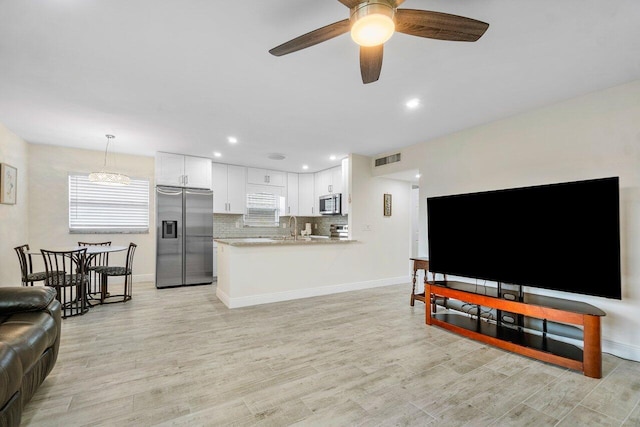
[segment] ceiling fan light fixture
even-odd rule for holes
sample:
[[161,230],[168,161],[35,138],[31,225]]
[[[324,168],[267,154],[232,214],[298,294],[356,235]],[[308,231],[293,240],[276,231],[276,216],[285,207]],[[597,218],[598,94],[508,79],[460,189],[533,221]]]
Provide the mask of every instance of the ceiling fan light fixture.
[[382,44],[389,40],[395,31],[394,10],[388,3],[382,3],[368,2],[361,5],[354,11],[351,17],[352,24],[351,29],[351,37],[358,45],[366,47],[377,46]]

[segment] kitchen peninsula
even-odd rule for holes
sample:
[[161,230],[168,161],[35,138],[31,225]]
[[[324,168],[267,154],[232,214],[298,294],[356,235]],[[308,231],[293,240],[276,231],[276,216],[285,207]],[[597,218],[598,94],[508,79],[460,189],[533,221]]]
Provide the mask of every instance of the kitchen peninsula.
[[362,281],[356,271],[361,258],[358,253],[360,244],[357,240],[326,238],[299,238],[295,240],[287,238],[245,238],[243,239],[216,239],[218,246],[218,279],[216,295],[228,308],[234,308],[335,293],[368,288],[377,285],[369,281]]

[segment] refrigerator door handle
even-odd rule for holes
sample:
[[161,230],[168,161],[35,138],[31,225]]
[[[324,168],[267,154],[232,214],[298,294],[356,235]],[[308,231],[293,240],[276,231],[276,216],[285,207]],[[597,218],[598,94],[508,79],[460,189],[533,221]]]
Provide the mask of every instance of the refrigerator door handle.
[[166,195],[179,195],[183,192],[182,191],[181,189],[172,189],[164,187],[157,187],[156,189],[158,193]]
[[209,195],[214,193],[210,190],[202,189],[203,190],[197,189],[193,189],[189,188],[184,190],[186,194],[205,195]]

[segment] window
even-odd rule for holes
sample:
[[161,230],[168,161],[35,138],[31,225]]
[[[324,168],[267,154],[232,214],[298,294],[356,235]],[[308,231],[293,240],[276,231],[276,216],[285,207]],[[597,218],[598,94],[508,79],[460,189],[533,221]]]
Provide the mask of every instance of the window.
[[147,233],[149,228],[149,180],[131,178],[130,184],[126,186],[111,186],[98,184],[90,182],[87,174],[69,174],[69,229],[71,233]]
[[246,213],[244,216],[244,222],[245,226],[258,227],[279,227],[280,204],[284,204],[284,198],[270,193],[248,193],[246,203]]

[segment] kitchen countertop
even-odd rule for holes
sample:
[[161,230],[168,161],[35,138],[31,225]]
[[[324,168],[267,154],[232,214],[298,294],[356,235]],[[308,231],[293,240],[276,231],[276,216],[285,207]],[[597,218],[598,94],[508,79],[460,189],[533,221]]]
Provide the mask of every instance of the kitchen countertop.
[[300,237],[296,240],[289,238],[268,237],[250,238],[215,239],[213,241],[223,244],[227,244],[231,246],[255,246],[268,245],[272,246],[295,245],[341,244],[357,242],[358,241],[344,238],[332,238],[321,236],[317,237]]

